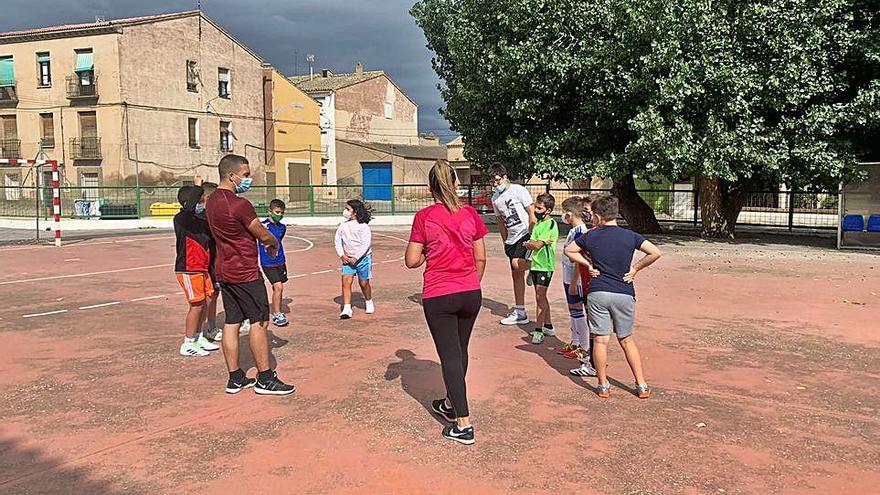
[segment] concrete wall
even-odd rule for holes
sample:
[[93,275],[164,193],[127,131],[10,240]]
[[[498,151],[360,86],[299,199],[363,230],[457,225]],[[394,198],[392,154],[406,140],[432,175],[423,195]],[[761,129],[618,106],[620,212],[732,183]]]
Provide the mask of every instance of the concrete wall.
[[271,87],[266,99],[272,104],[267,109],[267,116],[274,116],[273,120],[268,121],[269,150],[267,150],[269,169],[275,171],[277,184],[289,184],[287,161],[306,162],[310,163],[310,184],[321,184],[321,149],[320,108],[319,103],[303,92],[275,69],[265,69],[265,74]]
[[[371,142],[418,145],[418,123],[417,106],[384,75],[337,90],[335,103],[336,115],[337,138]],[[390,119],[385,117],[385,101],[392,102],[394,108]]]
[[[233,143],[232,152],[246,156],[250,161],[255,183],[264,183],[266,178],[263,125],[262,62],[204,18],[193,16],[125,28],[120,40],[122,95],[129,104],[119,133],[127,136],[132,159],[136,143],[142,182],[148,183],[198,175],[217,181],[216,165],[225,152],[220,151],[220,120],[232,123]],[[135,160],[126,159],[117,170],[105,170],[105,175],[115,181],[134,182]],[[229,98],[218,97],[218,67],[228,68],[231,73],[231,93]],[[200,75],[197,92],[187,91],[186,60],[197,61]],[[199,149],[190,148],[188,141],[188,121],[190,117],[199,119]],[[201,26],[201,44],[198,35]]]

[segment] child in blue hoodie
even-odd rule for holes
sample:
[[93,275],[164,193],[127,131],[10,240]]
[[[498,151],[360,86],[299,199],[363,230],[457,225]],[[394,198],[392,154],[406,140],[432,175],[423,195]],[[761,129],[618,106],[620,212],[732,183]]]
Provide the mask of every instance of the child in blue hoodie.
[[280,327],[287,326],[289,322],[287,317],[281,310],[281,304],[283,296],[283,286],[288,280],[285,255],[282,241],[286,233],[287,227],[281,222],[286,208],[285,203],[279,199],[273,199],[269,204],[269,217],[262,222],[269,232],[273,234],[278,242],[279,248],[276,257],[270,257],[263,245],[259,244],[260,263],[263,271],[272,286],[271,317],[272,323]]

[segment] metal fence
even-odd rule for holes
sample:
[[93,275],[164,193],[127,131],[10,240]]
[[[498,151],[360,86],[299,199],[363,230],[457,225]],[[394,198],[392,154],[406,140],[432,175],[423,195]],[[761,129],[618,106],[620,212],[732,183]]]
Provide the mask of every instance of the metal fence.
[[[276,197],[286,202],[288,215],[305,216],[340,215],[348,199],[365,199],[377,215],[411,214],[433,203],[427,184],[380,185],[273,185],[255,186],[243,196],[251,201],[259,215],[266,214],[269,202]],[[63,186],[60,192],[62,217],[67,218],[94,219],[125,219],[171,217],[179,211],[177,192],[180,186]],[[758,191],[747,194],[745,205],[738,219],[738,224],[789,228],[830,229],[838,228],[838,192]],[[700,205],[698,192],[690,189],[642,189],[637,192],[653,209],[660,222],[690,223],[696,226],[700,223]],[[0,217],[51,218],[51,188],[0,184]],[[461,200],[485,214],[493,213],[491,185],[461,185],[457,192]],[[566,198],[573,196],[610,193],[610,189],[561,189],[538,184],[528,184],[527,188],[533,197],[548,192],[554,196],[558,209]]]

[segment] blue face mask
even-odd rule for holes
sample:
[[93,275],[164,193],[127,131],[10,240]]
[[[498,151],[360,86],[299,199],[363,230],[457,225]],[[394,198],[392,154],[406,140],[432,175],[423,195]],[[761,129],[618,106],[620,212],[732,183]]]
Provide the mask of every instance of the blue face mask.
[[495,190],[500,194],[504,192],[506,188],[505,183],[504,185],[503,183],[496,186],[495,185]]
[[195,205],[195,213],[197,214],[201,214],[205,212],[205,206],[203,203],[199,203]]
[[247,178],[242,178],[236,186],[236,192],[240,194],[246,192],[251,189],[253,179],[249,177],[245,177]]

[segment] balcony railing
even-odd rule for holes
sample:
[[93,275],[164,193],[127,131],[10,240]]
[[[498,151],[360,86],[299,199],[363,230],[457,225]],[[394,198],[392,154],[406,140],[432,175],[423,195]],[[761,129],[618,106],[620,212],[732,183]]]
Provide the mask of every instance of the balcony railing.
[[92,75],[85,79],[80,75],[75,75],[66,77],[67,89],[67,99],[94,99],[98,98],[97,85],[97,77]]
[[17,106],[18,100],[15,84],[3,84],[0,81],[0,107],[6,107]]
[[22,142],[18,139],[2,139],[0,142],[0,158],[8,159],[13,158],[21,158],[20,143]]
[[70,153],[72,158],[76,160],[97,160],[102,158],[101,151],[101,139],[97,137],[87,137],[85,138],[74,138],[70,139]]

